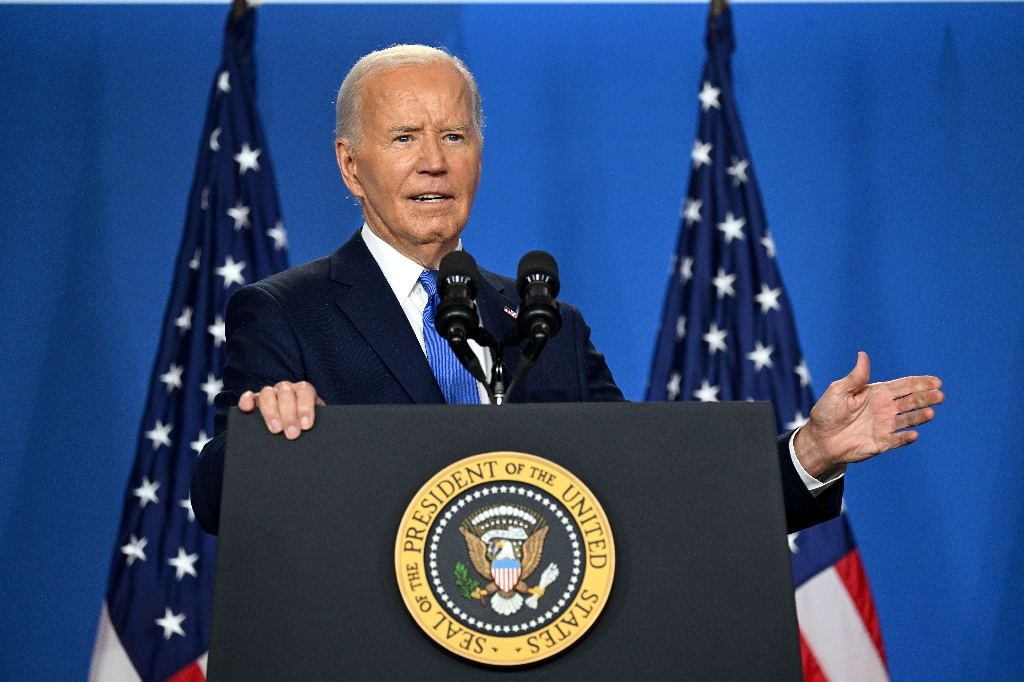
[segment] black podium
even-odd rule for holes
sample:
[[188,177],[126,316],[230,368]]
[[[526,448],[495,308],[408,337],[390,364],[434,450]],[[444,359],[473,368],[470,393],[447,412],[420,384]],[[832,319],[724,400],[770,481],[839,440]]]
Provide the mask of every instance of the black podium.
[[[211,682],[263,681],[528,679],[533,680],[803,680],[772,410],[768,403],[627,403],[482,406],[363,406],[319,408],[315,428],[294,442],[267,433],[259,416],[235,412],[230,416],[208,670]],[[495,451],[516,451],[546,458],[571,471],[594,493],[608,517],[616,547],[615,579],[605,610],[579,642],[555,657],[524,667],[494,668],[465,661],[434,644],[413,621],[399,593],[394,556],[399,522],[418,489],[440,470],[464,457]]]

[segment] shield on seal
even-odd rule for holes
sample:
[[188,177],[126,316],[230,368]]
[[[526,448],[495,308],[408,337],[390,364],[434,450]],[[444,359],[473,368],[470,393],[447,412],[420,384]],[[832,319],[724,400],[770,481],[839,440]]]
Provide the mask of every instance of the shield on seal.
[[491,568],[492,576],[495,582],[500,589],[505,592],[511,591],[519,581],[521,566],[519,560],[510,560],[504,559],[493,561]]

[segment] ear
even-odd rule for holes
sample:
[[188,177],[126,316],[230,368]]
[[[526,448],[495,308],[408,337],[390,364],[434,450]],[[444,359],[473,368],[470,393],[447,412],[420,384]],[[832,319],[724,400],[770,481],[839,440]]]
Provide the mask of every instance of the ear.
[[366,196],[358,177],[358,164],[356,156],[348,138],[337,138],[335,144],[337,162],[344,182],[352,195],[362,200]]

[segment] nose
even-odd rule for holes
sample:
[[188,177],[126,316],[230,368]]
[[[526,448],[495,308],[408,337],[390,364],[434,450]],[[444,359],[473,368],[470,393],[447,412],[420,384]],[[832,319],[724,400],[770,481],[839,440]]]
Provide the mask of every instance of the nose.
[[428,135],[423,137],[423,140],[418,168],[419,172],[431,175],[439,175],[446,172],[446,162],[443,148],[440,140]]

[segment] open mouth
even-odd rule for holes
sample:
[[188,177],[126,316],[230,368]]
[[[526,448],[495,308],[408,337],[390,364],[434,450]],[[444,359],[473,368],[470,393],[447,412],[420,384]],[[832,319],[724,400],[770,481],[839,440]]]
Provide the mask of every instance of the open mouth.
[[430,193],[425,193],[411,197],[412,200],[422,203],[439,203],[451,198],[453,198],[447,195]]

